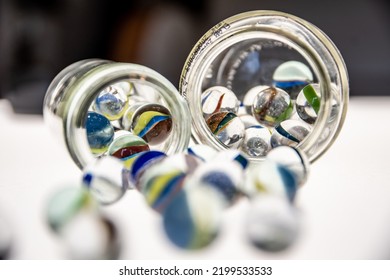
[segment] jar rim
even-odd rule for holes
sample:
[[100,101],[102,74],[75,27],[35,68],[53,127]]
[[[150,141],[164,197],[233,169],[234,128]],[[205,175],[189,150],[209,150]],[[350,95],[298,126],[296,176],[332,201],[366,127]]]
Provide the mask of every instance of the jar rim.
[[190,123],[187,103],[181,97],[177,89],[165,77],[148,67],[136,64],[124,63],[112,63],[100,65],[92,69],[77,80],[69,89],[69,97],[71,101],[67,103],[64,120],[65,139],[66,145],[71,156],[74,161],[81,169],[91,162],[96,159],[90,151],[87,139],[85,125],[85,120],[87,115],[88,109],[98,93],[108,85],[124,80],[132,82],[138,82],[149,85],[157,89],[159,93],[167,105],[171,107],[170,111],[174,120],[180,119],[180,124],[173,120],[172,138],[171,143],[164,145],[165,153],[170,154],[182,151],[187,147],[190,139]]
[[[197,144],[206,142],[218,150],[227,148],[215,138],[207,128],[205,124],[195,119],[202,115],[200,105],[196,101],[201,88],[202,78],[216,56],[236,43],[241,41],[265,37],[275,37],[279,41],[289,41],[305,58],[316,72],[322,92],[321,98],[326,102],[322,102],[318,118],[313,130],[297,147],[310,154],[308,155],[310,162],[314,162],[333,144],[341,129],[346,115],[349,91],[347,70],[340,53],[334,44],[320,29],[308,22],[298,17],[282,12],[266,10],[258,10],[235,15],[218,23],[202,36],[190,53],[183,68],[180,80],[179,91],[186,99],[189,104],[192,120],[192,137]],[[332,85],[334,78],[331,74],[336,76],[340,98],[341,110],[337,120],[337,126],[332,132],[331,139],[328,140],[327,144],[320,147],[316,147],[318,139],[328,125],[327,121],[332,109],[330,104]],[[250,158],[254,161],[262,160],[262,158]]]

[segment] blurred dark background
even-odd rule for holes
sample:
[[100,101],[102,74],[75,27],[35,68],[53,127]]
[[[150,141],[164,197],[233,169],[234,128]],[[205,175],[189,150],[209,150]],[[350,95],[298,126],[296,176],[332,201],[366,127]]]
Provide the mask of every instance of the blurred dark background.
[[15,111],[19,113],[41,113],[44,94],[50,82],[58,72],[71,63],[86,58],[103,58],[117,61],[143,64],[152,68],[168,78],[174,85],[178,85],[179,77],[186,58],[192,47],[204,32],[223,19],[241,12],[260,9],[277,10],[294,14],[313,23],[325,32],[334,42],[342,54],[346,62],[350,78],[351,95],[390,95],[387,83],[390,79],[390,0],[329,0],[325,1],[301,0],[288,1],[284,0],[194,0],[190,1],[168,0],[141,0],[137,1],[123,0],[0,0],[0,97],[10,100]]

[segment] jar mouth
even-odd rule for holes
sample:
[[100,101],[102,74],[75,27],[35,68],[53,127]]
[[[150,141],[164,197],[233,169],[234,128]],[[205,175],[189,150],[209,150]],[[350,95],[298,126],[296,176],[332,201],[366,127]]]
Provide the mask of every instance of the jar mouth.
[[81,77],[69,88],[68,97],[71,101],[66,104],[66,117],[63,117],[65,133],[65,141],[70,154],[74,161],[81,169],[92,161],[96,160],[99,156],[93,154],[87,138],[86,123],[87,115],[95,101],[98,94],[108,87],[125,81],[133,85],[150,89],[157,94],[161,103],[169,109],[172,119],[172,131],[168,138],[161,145],[151,147],[161,150],[169,154],[177,153],[186,149],[188,145],[190,137],[190,122],[188,108],[187,104],[181,97],[176,88],[165,78],[158,73],[151,69],[137,64],[119,63],[109,63],[94,68]]
[[[276,72],[280,65],[287,62],[294,61],[304,64],[312,74],[312,78],[305,84],[319,84],[319,109],[314,123],[310,124],[311,130],[296,146],[306,153],[312,163],[329,148],[339,133],[345,118],[348,99],[348,79],[345,65],[339,52],[332,42],[318,28],[303,20],[288,14],[271,11],[254,11],[237,15],[222,21],[212,28],[200,39],[191,52],[182,71],[179,91],[187,99],[192,117],[192,137],[196,143],[208,144],[218,150],[230,148],[212,132],[207,124],[202,107],[201,96],[209,87],[216,86],[226,87],[234,92],[242,104],[246,94],[253,87],[260,86],[279,87]],[[249,159],[255,162],[263,160],[265,155],[261,156],[248,154]],[[293,93],[289,92],[294,109],[297,97]],[[241,112],[235,112],[238,116]]]

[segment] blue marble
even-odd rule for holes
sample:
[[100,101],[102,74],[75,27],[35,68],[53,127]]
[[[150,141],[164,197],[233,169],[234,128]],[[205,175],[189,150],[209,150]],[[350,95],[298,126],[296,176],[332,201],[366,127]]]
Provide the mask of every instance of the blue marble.
[[88,112],[87,117],[85,123],[86,130],[88,143],[90,147],[92,153],[96,155],[101,155],[105,153],[110,145],[114,138],[114,129],[109,120],[104,116],[100,114],[93,112]]
[[111,121],[120,119],[124,113],[127,108],[128,104],[128,99],[126,93],[121,89],[123,88],[113,85],[109,86],[100,92],[98,96],[96,97],[94,107],[95,111],[105,116]]
[[205,185],[214,189],[220,193],[225,200],[227,206],[234,204],[238,199],[241,195],[241,186],[244,180],[244,172],[242,167],[240,163],[236,161],[232,160],[221,159],[219,160],[215,160],[205,163],[197,168],[193,175],[190,179],[190,183],[194,186],[199,185]]
[[163,213],[165,209],[171,202],[181,191],[183,187],[185,178],[186,178],[186,173],[185,173],[179,169],[164,164],[165,159],[151,166],[142,176],[139,181],[138,185],[139,191],[143,194],[148,205],[158,212]]
[[130,173],[130,180],[137,185],[137,181],[140,175],[144,172],[146,168],[157,162],[161,160],[167,156],[164,152],[152,150],[148,151],[140,153],[139,152],[139,156],[134,160]]
[[194,250],[203,248],[209,245],[218,235],[222,217],[223,207],[223,201],[218,193],[215,190],[199,185],[195,188],[186,188],[176,196],[170,204],[166,208],[163,214],[163,228],[168,239],[175,245],[180,248]]

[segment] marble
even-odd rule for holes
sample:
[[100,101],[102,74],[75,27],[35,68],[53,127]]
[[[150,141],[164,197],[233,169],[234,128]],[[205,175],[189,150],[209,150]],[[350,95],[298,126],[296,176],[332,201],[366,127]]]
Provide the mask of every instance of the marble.
[[203,113],[206,117],[218,112],[228,112],[237,113],[240,103],[235,94],[229,89],[225,87],[221,86],[214,86],[209,88],[202,93],[201,98],[201,105]]
[[126,168],[130,169],[134,161],[139,154],[140,153],[145,152],[150,150],[149,146],[144,139],[130,133],[125,133],[121,135],[114,139],[114,140],[111,144],[108,149],[108,155],[121,159],[123,163]]
[[232,160],[228,160],[215,160],[205,163],[197,168],[192,176],[191,176],[189,185],[193,186],[202,185],[206,185],[218,191],[222,196],[225,200],[227,206],[232,205],[236,202],[241,195],[241,186],[244,181],[244,174],[243,169],[240,163],[236,161]]
[[295,208],[285,200],[277,196],[265,195],[257,195],[251,202],[250,208],[246,216],[245,230],[249,241],[258,249],[269,252],[279,252],[287,249],[293,245],[299,237],[300,229],[300,225],[299,216]]
[[242,151],[247,155],[253,157],[262,157],[266,156],[271,149],[271,131],[266,127],[259,125],[254,125],[246,128],[244,138],[241,147]]
[[178,194],[179,194],[183,187],[186,174],[181,170],[164,164],[165,159],[160,162],[152,166],[141,176],[138,184],[138,188],[144,196],[147,203],[153,209],[160,213],[164,212],[166,208]]
[[136,96],[131,96],[128,101],[129,105],[127,109],[120,120],[120,129],[122,129],[126,131],[130,131],[131,130],[132,122],[132,118],[134,114],[134,113],[139,107],[143,105],[148,104],[142,97],[135,95]]
[[110,220],[107,217],[101,216],[88,215],[88,213],[82,213],[70,222],[64,229],[61,234],[61,239],[64,245],[66,257],[73,260],[113,260],[118,259],[121,251],[121,246],[119,238],[118,230],[115,224]]
[[271,140],[271,144],[273,148],[278,146],[285,145],[295,147],[311,132],[311,127],[303,121],[295,120],[286,120],[276,126],[272,133]]
[[289,93],[291,98],[295,100],[298,94],[302,89],[304,87],[308,84],[313,82],[313,74],[310,69],[307,65],[301,62],[297,61],[287,61],[278,66],[275,70],[273,76],[273,84],[274,86],[284,90]]
[[278,146],[270,151],[267,155],[267,160],[269,160],[286,167],[294,173],[298,186],[303,186],[307,180],[310,172],[310,164],[308,159],[304,152],[297,148],[288,146]]
[[147,151],[140,154],[134,161],[132,167],[130,171],[129,177],[132,183],[138,188],[137,182],[139,178],[145,171],[148,168],[162,160],[167,156],[164,152],[160,151],[150,150],[152,151]]
[[244,125],[240,119],[234,113],[226,112],[219,112],[211,115],[206,121],[206,123],[210,130],[220,142],[230,148],[238,148],[240,145],[244,136],[244,129],[245,131]]
[[67,188],[61,189],[57,191],[49,198],[46,210],[46,218],[51,229],[55,232],[60,233],[64,227],[79,215],[85,213],[88,215],[98,215],[98,203],[92,195],[87,189],[80,187],[74,187],[72,188]]
[[255,98],[253,102],[252,109],[252,114],[260,124],[264,126],[275,127],[281,122],[289,118],[293,111],[293,105],[289,96],[288,93],[281,89],[272,87],[269,87],[259,92]]
[[[135,93],[134,84],[131,82],[124,80],[119,82],[118,82],[112,85],[115,88],[119,89],[129,98],[129,97],[134,95]],[[127,100],[129,101],[129,99]]]
[[88,112],[85,124],[86,131],[88,143],[90,147],[92,153],[97,156],[104,154],[107,150],[114,138],[114,129],[110,122],[107,118],[100,114],[93,112]]
[[111,121],[115,120],[119,120],[122,116],[127,108],[128,104],[128,98],[126,94],[123,90],[122,87],[118,87],[114,85],[110,85],[99,93],[95,100],[93,107],[96,112],[101,114]]
[[173,127],[173,122],[171,114],[169,110],[165,106],[158,104],[148,103],[142,105],[135,110],[132,116],[131,125],[131,131],[136,135],[142,138],[150,145],[155,145],[160,144],[166,140],[169,137]]
[[251,166],[246,175],[245,185],[244,189],[246,194],[250,197],[252,197],[258,194],[268,194],[281,197],[288,201],[293,202],[295,198],[298,186],[298,183],[294,172],[287,167],[283,165],[274,162],[270,160],[266,159],[258,165]]
[[198,250],[209,246],[216,238],[220,230],[223,211],[223,200],[218,192],[213,189],[202,186],[194,188],[184,188],[173,200],[166,208],[163,214],[163,228],[166,236],[171,243],[181,249],[194,250]]
[[245,109],[246,114],[251,115],[252,113],[252,106],[256,97],[259,93],[260,92],[268,88],[269,88],[269,86],[263,85],[259,85],[250,89],[245,95],[242,102]]
[[320,108],[321,97],[319,84],[309,84],[302,89],[298,95],[297,99],[295,104],[297,113],[302,120],[310,124],[314,124],[317,118]]
[[121,160],[110,156],[106,156],[98,159],[95,161],[89,164],[83,169],[82,184],[88,189],[98,202],[105,205],[111,204],[122,198],[129,186],[127,175]]
[[147,84],[138,81],[133,84],[134,86],[134,93],[133,97],[138,97],[142,100],[147,103],[161,103],[161,96],[159,92],[153,87]]
[[[306,86],[301,90],[297,98],[295,106],[296,107],[296,111],[300,119],[311,125],[315,123],[317,119],[320,112],[321,102],[321,93],[320,84],[314,83]],[[329,115],[327,118],[327,123],[331,123],[337,118],[340,109],[339,102],[337,98],[339,95],[338,91],[339,91],[338,87],[334,84],[331,84],[331,98],[329,102],[331,103],[331,110]]]

